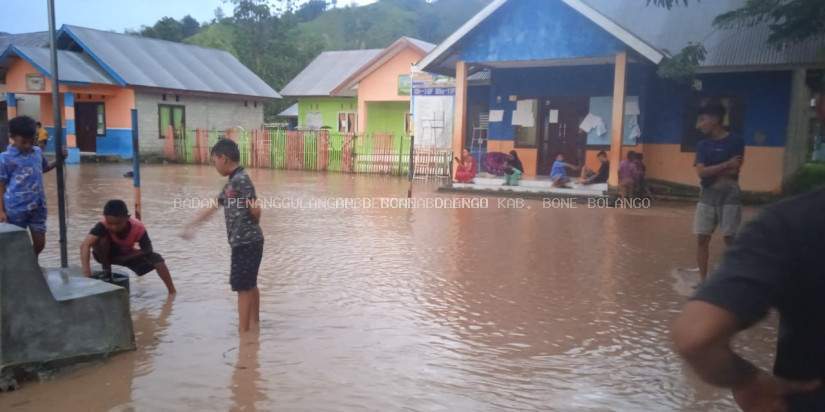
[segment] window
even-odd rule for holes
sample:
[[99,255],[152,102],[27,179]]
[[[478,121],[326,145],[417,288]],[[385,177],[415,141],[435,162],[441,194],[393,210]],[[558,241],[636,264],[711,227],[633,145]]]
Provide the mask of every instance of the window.
[[170,126],[172,127],[175,138],[180,138],[183,136],[185,128],[185,106],[158,104],[159,138],[164,139],[167,131]]
[[105,108],[104,103],[98,103],[96,106],[96,134],[99,136],[106,136]]
[[320,129],[323,125],[323,115],[319,112],[307,112],[305,118],[305,123],[304,127],[311,130],[316,130]]
[[517,109],[512,112],[512,124],[515,128],[515,146],[520,147],[536,147],[537,143],[538,125],[537,117],[538,113],[538,99],[531,99],[529,100],[520,100],[517,105]]
[[698,142],[705,138],[696,128],[699,108],[712,103],[720,104],[725,107],[727,113],[726,117],[723,121],[724,126],[731,132],[741,134],[743,132],[744,112],[742,103],[740,98],[734,97],[719,97],[695,96],[689,100],[685,112],[684,126],[685,128],[681,142],[681,152],[695,152]]
[[338,133],[354,133],[356,128],[356,114],[351,112],[339,112],[338,117]]

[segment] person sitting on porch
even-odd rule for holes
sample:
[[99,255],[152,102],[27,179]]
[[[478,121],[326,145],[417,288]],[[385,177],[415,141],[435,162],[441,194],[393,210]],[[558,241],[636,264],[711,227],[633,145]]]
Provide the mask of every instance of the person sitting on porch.
[[[124,201],[118,199],[110,200],[104,205],[102,218],[91,230],[81,245],[81,263],[85,277],[92,277],[90,262],[90,250],[98,262],[102,264],[104,272],[110,277],[112,264],[127,267],[140,276],[155,270],[165,285],[169,294],[174,295],[176,291],[169,271],[162,256],[153,251],[152,244],[144,225],[138,220],[130,217],[127,206]],[[135,249],[135,244],[139,245],[140,249]]]
[[607,154],[605,151],[600,151],[597,155],[600,165],[597,173],[590,169],[584,166],[582,175],[579,182],[584,185],[594,184],[607,183],[609,175],[609,162]]
[[577,170],[581,167],[564,162],[564,156],[562,153],[558,153],[554,162],[553,163],[551,168],[550,177],[554,187],[563,188],[570,188],[566,185],[570,182],[570,178],[567,175],[567,169]]
[[462,150],[461,158],[456,157],[455,160],[459,163],[455,174],[455,181],[461,183],[472,183],[477,171],[476,161],[467,148]]
[[634,161],[637,168],[638,175],[637,175],[635,191],[637,197],[652,197],[651,193],[646,181],[646,167],[643,161],[643,154],[636,152]]
[[507,167],[505,170],[505,185],[510,186],[517,186],[520,179],[523,173],[523,166],[515,150],[511,150],[509,153],[509,157],[507,161]]
[[631,151],[627,153],[626,159],[620,162],[618,173],[619,181],[619,196],[623,198],[629,198],[635,196],[635,192],[640,175],[640,171],[636,162],[636,151]]

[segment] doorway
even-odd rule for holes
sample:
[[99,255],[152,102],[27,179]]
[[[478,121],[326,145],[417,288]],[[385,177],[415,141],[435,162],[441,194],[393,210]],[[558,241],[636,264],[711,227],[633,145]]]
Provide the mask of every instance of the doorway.
[[96,144],[98,133],[98,106],[103,106],[103,103],[75,103],[75,123],[77,146],[81,152],[97,152]]
[[589,111],[589,97],[552,97],[542,99],[541,110],[541,122],[542,126],[539,133],[537,175],[549,175],[552,163],[558,153],[562,153],[567,163],[583,166],[585,158],[586,133],[580,130],[579,126]]

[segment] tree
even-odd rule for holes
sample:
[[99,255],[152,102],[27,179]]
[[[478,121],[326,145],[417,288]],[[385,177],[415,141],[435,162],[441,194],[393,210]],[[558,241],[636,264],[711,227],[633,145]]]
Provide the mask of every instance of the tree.
[[[747,0],[742,7],[715,17],[714,25],[719,28],[747,27],[766,23],[770,29],[769,44],[778,47],[791,43],[796,43],[825,34],[825,1],[821,0]],[[679,5],[689,6],[689,0],[646,0],[648,5],[653,5],[670,9]],[[701,0],[694,0],[697,4]]]
[[180,42],[183,38],[183,25],[175,19],[171,17],[163,17],[151,27],[144,27],[140,33],[142,36]]
[[181,25],[182,35],[183,38],[187,38],[197,34],[200,28],[200,23],[189,15],[185,15],[180,21]]

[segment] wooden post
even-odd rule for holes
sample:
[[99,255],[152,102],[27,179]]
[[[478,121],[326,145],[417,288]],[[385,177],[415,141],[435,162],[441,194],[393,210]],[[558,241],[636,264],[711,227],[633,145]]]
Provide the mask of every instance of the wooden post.
[[141,194],[140,161],[139,137],[138,122],[138,113],[137,109],[131,109],[132,138],[133,162],[133,183],[135,199],[134,202],[134,214],[136,219],[142,220]]
[[627,51],[619,52],[615,57],[614,70],[614,81],[611,124],[611,143],[609,157],[610,164],[608,184],[609,188],[612,191],[618,188],[619,184],[618,172],[619,168],[619,164],[622,158],[621,150],[623,139],[626,86],[627,58]]
[[[467,96],[467,66],[465,61],[458,61],[456,65],[455,92],[454,117],[453,125],[452,148],[452,157],[460,157],[462,152],[466,130]],[[455,168],[459,166],[457,162],[453,162],[452,177],[455,173]]]

